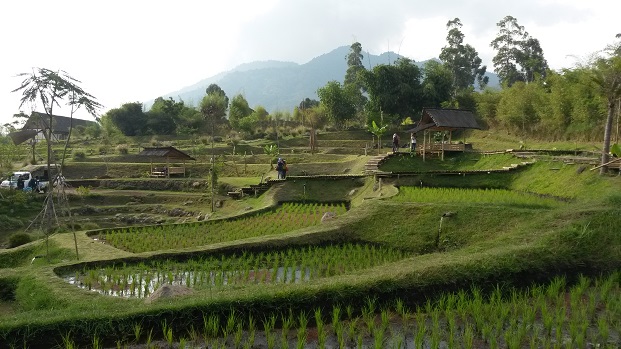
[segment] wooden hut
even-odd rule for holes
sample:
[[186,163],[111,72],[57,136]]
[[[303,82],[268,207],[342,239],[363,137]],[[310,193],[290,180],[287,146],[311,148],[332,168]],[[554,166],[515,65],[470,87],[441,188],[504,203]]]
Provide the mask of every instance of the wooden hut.
[[[423,161],[428,154],[438,155],[444,160],[444,152],[462,152],[471,146],[464,141],[455,144],[452,140],[452,132],[456,130],[471,129],[481,129],[472,112],[467,110],[432,108],[423,108],[421,119],[416,127],[406,131],[412,133],[416,133],[423,132],[423,144],[419,146],[417,151],[423,156]],[[442,139],[436,142],[433,138],[433,132],[444,132],[448,131],[448,139]]]
[[[164,177],[168,178],[172,175],[183,175],[184,178],[186,174],[186,161],[195,159],[183,152],[171,146],[167,147],[161,147],[145,148],[137,155],[150,157],[151,162],[151,172],[150,170],[151,177]],[[160,159],[161,163],[165,162],[165,167],[154,167],[154,159]],[[171,166],[171,163],[175,164],[181,162],[183,166]]]

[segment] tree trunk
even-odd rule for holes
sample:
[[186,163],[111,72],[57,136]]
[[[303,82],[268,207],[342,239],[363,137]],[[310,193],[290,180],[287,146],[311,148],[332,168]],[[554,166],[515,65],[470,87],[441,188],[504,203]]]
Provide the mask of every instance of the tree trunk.
[[600,175],[608,172],[608,168],[607,164],[609,160],[610,145],[611,139],[612,123],[614,111],[614,100],[609,101],[608,110],[605,129],[604,140],[602,152],[602,156],[601,163],[602,167],[600,169]]

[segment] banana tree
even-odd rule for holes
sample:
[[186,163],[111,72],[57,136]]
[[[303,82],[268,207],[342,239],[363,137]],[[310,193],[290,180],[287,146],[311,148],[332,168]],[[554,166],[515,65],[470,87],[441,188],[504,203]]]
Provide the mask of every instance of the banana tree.
[[381,144],[381,136],[386,132],[387,128],[388,125],[378,126],[375,121],[372,121],[371,125],[368,126],[368,131],[372,133],[377,139],[378,143],[378,155],[380,154]]
[[266,155],[268,155],[269,158],[270,170],[274,169],[273,164],[273,160],[277,157],[279,153],[279,149],[277,145],[273,144],[269,144],[271,145],[265,145],[264,147],[264,151]]

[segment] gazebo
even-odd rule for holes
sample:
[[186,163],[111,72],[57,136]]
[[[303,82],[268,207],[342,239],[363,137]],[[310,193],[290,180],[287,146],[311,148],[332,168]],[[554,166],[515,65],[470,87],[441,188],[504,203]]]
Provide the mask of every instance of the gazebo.
[[[454,130],[473,129],[481,129],[472,112],[467,110],[432,108],[424,108],[422,112],[422,116],[420,121],[416,127],[407,131],[411,133],[417,133],[423,131],[423,141],[422,146],[418,148],[418,152],[422,154],[424,160],[427,153],[440,155],[443,161],[445,151],[454,152],[462,152],[466,150],[467,146],[466,142],[452,143],[452,133]],[[439,132],[437,131],[448,132],[448,140],[443,139],[438,142],[432,142],[432,132]]]
[[[150,157],[151,161],[151,169],[150,173],[151,177],[164,177],[168,178],[172,175],[183,175],[184,178],[186,174],[185,162],[188,160],[197,160],[187,154],[171,146],[167,147],[159,147],[145,148],[137,155]],[[155,159],[160,159],[165,160],[166,167],[154,167],[153,160]],[[171,162],[175,163],[182,162],[183,166],[170,166]]]

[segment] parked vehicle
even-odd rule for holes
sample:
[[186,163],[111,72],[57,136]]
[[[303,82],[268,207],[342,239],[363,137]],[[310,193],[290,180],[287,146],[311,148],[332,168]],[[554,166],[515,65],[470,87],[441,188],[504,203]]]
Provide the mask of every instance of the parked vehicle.
[[[11,173],[8,178],[0,183],[0,189],[17,189],[21,182],[21,189],[26,191],[33,190],[40,192],[45,192],[49,186],[49,175],[47,170],[47,166],[41,165],[33,166]],[[33,187],[30,186],[31,182],[34,178]],[[52,169],[56,169],[54,165]]]

